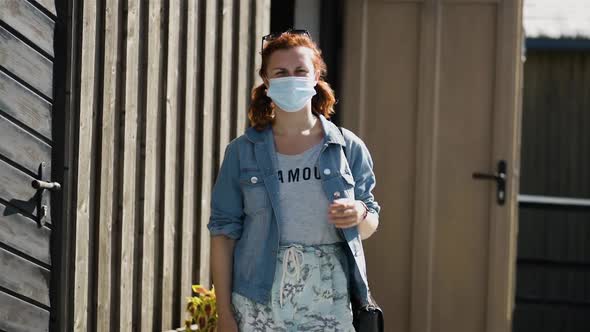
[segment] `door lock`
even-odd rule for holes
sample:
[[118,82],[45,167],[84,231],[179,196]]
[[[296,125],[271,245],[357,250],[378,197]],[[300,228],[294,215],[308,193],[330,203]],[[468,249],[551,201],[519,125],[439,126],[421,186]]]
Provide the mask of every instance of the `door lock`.
[[497,167],[497,173],[493,174],[483,173],[476,172],[472,174],[473,179],[491,180],[496,181],[497,187],[497,203],[500,205],[504,205],[506,197],[507,165],[506,160],[499,160]]

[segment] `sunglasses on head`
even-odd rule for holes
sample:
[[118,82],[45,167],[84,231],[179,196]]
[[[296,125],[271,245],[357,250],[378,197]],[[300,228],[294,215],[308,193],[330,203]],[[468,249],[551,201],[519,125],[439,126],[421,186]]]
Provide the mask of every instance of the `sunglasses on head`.
[[289,29],[283,32],[277,32],[271,33],[262,37],[261,50],[261,55],[263,50],[265,41],[271,41],[277,38],[283,34],[283,33],[287,33],[301,35],[305,35],[310,38],[312,38],[311,37],[308,31],[303,29]]

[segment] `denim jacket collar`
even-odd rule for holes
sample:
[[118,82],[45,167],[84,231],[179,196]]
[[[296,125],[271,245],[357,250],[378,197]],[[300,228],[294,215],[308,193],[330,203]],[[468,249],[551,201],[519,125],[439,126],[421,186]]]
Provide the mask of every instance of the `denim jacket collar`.
[[[328,144],[332,144],[345,145],[344,139],[340,131],[336,125],[327,119],[323,115],[315,113],[318,115],[324,131],[324,143]],[[263,143],[267,140],[271,140],[272,143],[272,129],[269,123],[262,131],[257,130],[253,127],[249,127],[245,132],[246,136],[251,142],[256,143]]]

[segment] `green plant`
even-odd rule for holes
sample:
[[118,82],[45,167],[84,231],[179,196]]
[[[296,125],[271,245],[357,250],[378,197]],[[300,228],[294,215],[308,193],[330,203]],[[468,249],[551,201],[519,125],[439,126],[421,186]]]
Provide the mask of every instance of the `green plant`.
[[191,325],[197,324],[200,332],[201,331],[211,332],[216,331],[217,322],[216,299],[214,287],[212,290],[208,290],[204,287],[200,285],[193,285],[192,289],[194,296],[187,298],[187,304],[186,309],[191,315],[191,317],[185,321],[186,330],[190,331]]

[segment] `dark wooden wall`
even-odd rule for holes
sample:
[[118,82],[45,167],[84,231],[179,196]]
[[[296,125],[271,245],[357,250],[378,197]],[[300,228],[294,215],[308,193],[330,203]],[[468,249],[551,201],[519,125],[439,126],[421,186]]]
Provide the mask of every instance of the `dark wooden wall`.
[[[521,194],[590,199],[590,52],[531,51],[526,55],[524,88],[521,175]],[[545,206],[521,203],[519,221],[517,287],[516,309],[514,325],[514,332],[536,331],[587,331],[590,326],[590,208]]]
[[525,74],[523,107],[522,168],[521,193],[526,194],[537,195],[590,198],[590,124],[590,52],[538,52],[530,51],[525,66]]
[[[54,42],[54,29],[57,16],[54,0],[2,0],[0,4],[0,331],[49,331],[50,311],[55,307],[50,297],[50,277],[56,268],[50,252],[51,238],[58,222],[52,218],[49,192],[39,193],[31,185],[32,179],[39,179],[40,163],[45,163],[43,180],[48,180],[51,176],[52,155],[54,144],[54,134],[52,130],[52,109],[54,102],[53,84]],[[47,215],[41,224],[41,205],[46,206]]]
[[255,81],[260,37],[269,32],[269,0],[153,0],[99,0],[83,2],[76,17],[80,33],[78,47],[71,50],[79,63],[79,79],[73,83],[78,118],[73,123],[77,148],[72,219],[74,243],[71,262],[73,288],[72,331],[159,331],[181,326],[186,316],[184,309],[191,284],[201,283],[209,286],[209,236],[206,226],[209,216],[210,190],[227,143],[245,130],[248,95]]

